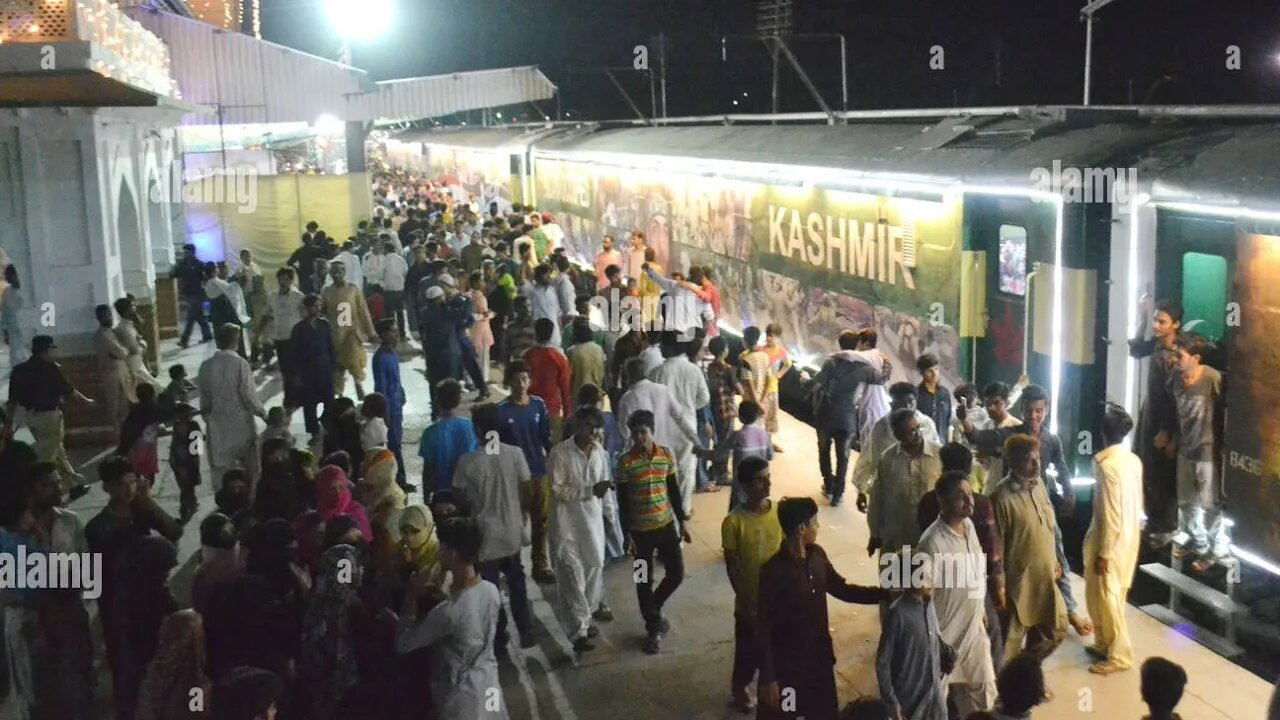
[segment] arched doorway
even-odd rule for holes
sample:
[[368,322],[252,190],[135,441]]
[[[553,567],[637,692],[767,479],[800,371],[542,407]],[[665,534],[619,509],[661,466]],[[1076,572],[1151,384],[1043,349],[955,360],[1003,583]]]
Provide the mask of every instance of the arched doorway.
[[148,242],[141,226],[137,204],[133,190],[125,180],[121,179],[118,193],[114,249],[120,258],[122,273],[122,286],[116,294],[117,298],[128,292],[141,299],[150,299],[153,293],[150,287],[151,281],[151,260]]

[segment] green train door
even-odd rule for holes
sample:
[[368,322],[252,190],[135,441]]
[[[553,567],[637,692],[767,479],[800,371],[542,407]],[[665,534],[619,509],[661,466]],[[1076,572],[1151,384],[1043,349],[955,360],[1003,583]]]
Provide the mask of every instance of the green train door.
[[1232,328],[1228,320],[1228,304],[1234,300],[1232,285],[1236,260],[1236,226],[1233,220],[1197,216],[1161,211],[1157,218],[1157,243],[1154,287],[1144,288],[1155,300],[1170,299],[1178,301],[1183,309],[1182,331],[1199,334],[1213,343],[1214,350],[1206,361],[1225,375],[1227,354]]

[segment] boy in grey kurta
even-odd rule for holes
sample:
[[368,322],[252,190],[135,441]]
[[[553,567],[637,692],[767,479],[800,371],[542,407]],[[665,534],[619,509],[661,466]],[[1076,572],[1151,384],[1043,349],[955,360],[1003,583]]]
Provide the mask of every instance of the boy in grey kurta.
[[1029,435],[1014,435],[1006,441],[1003,455],[1009,472],[990,496],[1005,562],[1005,583],[997,585],[997,608],[1008,617],[1006,661],[1025,651],[1043,662],[1064,640],[1068,623],[1066,608],[1055,582],[1062,570],[1057,561],[1055,515],[1040,473],[1038,441]]
[[881,698],[897,711],[897,717],[903,720],[946,720],[948,715],[943,692],[943,654],[954,657],[939,635],[939,626],[931,596],[930,581],[910,583],[916,586],[909,589],[893,602],[886,615],[876,658],[876,673]]

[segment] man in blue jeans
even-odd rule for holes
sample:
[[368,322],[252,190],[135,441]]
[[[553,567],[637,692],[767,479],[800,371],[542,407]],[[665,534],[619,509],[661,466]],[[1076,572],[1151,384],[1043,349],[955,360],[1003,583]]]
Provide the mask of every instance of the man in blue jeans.
[[184,247],[184,255],[173,271],[174,278],[178,280],[180,293],[186,305],[184,330],[181,335],[179,347],[187,348],[193,327],[199,323],[203,342],[210,342],[213,337],[211,327],[204,313],[204,304],[206,297],[203,285],[204,281],[204,265],[197,256],[195,246],[187,243]]

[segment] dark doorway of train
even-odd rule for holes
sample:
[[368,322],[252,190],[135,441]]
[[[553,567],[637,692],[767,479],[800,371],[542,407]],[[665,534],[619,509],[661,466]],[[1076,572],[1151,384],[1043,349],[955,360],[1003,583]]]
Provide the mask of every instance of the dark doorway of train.
[[[1038,302],[1050,302],[1051,280],[1049,276],[1055,257],[1056,210],[1052,204],[1023,197],[967,195],[964,208],[965,250],[985,255],[984,331],[981,337],[967,339],[962,358],[963,374],[981,391],[987,384],[998,381],[1013,385],[1025,371],[1032,382],[1049,388],[1051,380],[1051,357],[1033,350],[1038,344],[1035,332],[1049,333],[1051,329],[1030,327],[1028,322]],[[1041,292],[1046,293],[1044,298],[1036,297]]]
[[1167,299],[1177,301],[1183,308],[1182,332],[1194,332],[1210,341],[1213,349],[1207,363],[1224,374],[1224,382],[1227,378],[1227,352],[1231,339],[1232,325],[1229,321],[1229,304],[1235,300],[1231,279],[1235,277],[1237,245],[1237,225],[1234,219],[1190,214],[1176,211],[1158,210],[1157,221],[1154,284],[1143,288],[1156,302]]

